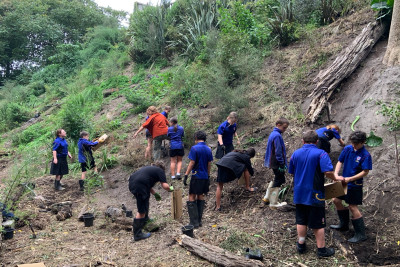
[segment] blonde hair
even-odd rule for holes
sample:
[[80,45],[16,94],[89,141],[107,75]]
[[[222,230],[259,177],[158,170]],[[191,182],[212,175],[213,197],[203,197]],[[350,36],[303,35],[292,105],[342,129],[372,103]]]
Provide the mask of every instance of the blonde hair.
[[332,129],[333,128],[337,130],[340,135],[341,133],[341,129],[336,124],[332,124],[325,127],[328,129]]
[[238,116],[236,112],[230,112],[229,116],[228,114],[228,120],[229,118],[237,120]]
[[154,106],[150,106],[150,108],[149,106],[146,112],[147,113],[150,115],[157,113],[158,113],[158,109]]

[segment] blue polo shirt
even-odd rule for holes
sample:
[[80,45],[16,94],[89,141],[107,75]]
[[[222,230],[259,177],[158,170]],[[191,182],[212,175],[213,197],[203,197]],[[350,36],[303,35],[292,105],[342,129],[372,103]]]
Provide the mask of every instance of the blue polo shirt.
[[[364,145],[361,149],[355,151],[352,145],[347,145],[342,151],[340,155],[338,160],[343,164],[343,172],[342,177],[351,177],[365,170],[372,170],[372,159],[370,153],[366,149]],[[361,187],[363,186],[363,178],[348,183],[348,188]]]
[[222,135],[223,144],[225,145],[229,145],[233,143],[233,137],[236,131],[237,127],[236,123],[230,125],[228,121],[226,119],[218,128],[217,134]]
[[285,145],[281,134],[282,134],[281,130],[278,129],[280,128],[275,127],[269,136],[266,151],[264,163],[264,166],[271,168],[276,169],[280,166],[278,165],[283,165],[287,166],[286,154]]
[[167,119],[168,117],[168,113],[164,111],[160,113],[165,116]]
[[296,204],[300,204],[319,207],[324,207],[325,203],[324,178],[324,172],[333,171],[333,166],[327,153],[323,149],[318,149],[316,145],[312,144],[304,144],[303,147],[295,151],[291,157],[289,167],[289,173],[294,174],[294,198],[293,202]]
[[90,160],[93,160],[92,151],[92,146],[96,145],[98,144],[97,140],[96,142],[92,142],[83,138],[80,138],[78,142],[78,159],[80,163],[84,163],[87,162],[86,154],[87,155],[90,157]]
[[316,130],[317,133],[319,138],[322,138],[327,140],[328,141],[332,140],[333,138],[340,139],[341,139],[341,137],[338,131],[334,128],[328,129],[325,127],[324,127]]
[[67,157],[68,155],[68,145],[67,141],[63,138],[58,137],[54,140],[53,145],[53,151],[57,151],[57,157]]
[[208,163],[214,160],[213,159],[213,158],[211,150],[206,144],[205,142],[198,142],[196,145],[192,146],[191,150],[190,150],[188,158],[191,160],[195,161],[195,165],[192,170],[192,176],[198,179],[208,179]]
[[169,127],[168,130],[167,136],[170,138],[170,149],[184,149],[182,139],[184,135],[184,130],[182,126],[178,125],[177,127],[177,131],[175,133],[174,126]]

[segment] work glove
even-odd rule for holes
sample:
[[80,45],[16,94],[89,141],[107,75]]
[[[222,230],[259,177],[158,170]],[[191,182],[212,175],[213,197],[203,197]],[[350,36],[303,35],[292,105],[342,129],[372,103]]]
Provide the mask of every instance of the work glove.
[[279,172],[284,173],[285,173],[287,169],[286,165],[279,165],[278,170]]
[[169,192],[173,192],[174,191],[174,187],[172,186],[169,187]]
[[221,148],[225,153],[226,149],[224,145],[221,145]]
[[154,196],[156,200],[156,201],[160,201],[161,199],[161,197],[159,193],[155,193]]
[[187,183],[188,175],[185,175],[183,181],[184,186],[187,186]]

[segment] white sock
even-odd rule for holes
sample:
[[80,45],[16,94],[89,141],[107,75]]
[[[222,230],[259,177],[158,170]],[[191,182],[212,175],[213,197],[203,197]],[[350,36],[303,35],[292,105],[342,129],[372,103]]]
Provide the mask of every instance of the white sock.
[[300,244],[304,244],[306,239],[306,237],[299,237],[298,241],[299,243]]
[[176,178],[174,177],[176,176],[171,176],[172,179]]
[[176,175],[180,175],[180,173],[176,173]]

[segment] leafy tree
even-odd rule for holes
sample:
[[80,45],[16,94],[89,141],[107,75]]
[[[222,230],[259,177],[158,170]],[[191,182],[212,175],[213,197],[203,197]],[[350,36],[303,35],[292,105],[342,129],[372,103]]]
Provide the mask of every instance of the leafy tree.
[[51,56],[58,53],[64,44],[74,44],[82,42],[87,30],[103,23],[112,24],[112,21],[117,21],[117,19],[110,16],[120,16],[121,12],[112,12],[108,10],[98,8],[94,1],[90,0],[7,0],[0,3],[0,77],[7,78],[12,78],[19,74],[21,69],[25,68],[32,68],[49,64],[53,64]]

